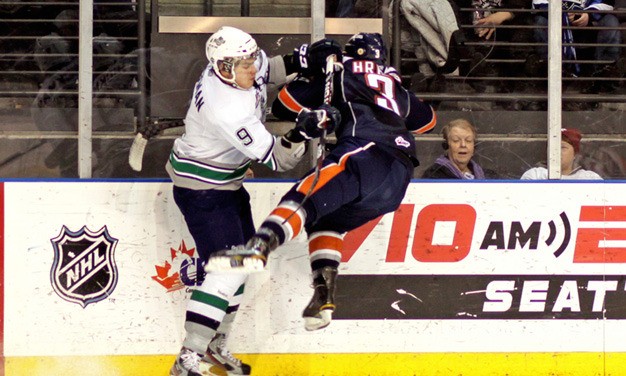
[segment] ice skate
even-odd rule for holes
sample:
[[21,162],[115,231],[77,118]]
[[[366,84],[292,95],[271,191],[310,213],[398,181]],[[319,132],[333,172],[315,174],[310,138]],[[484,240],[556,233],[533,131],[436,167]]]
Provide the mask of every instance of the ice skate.
[[303,317],[305,321],[305,329],[311,331],[324,328],[330,324],[335,307],[334,298],[336,286],[337,268],[328,266],[321,269],[314,278],[314,294],[308,305],[303,312]]
[[260,237],[254,236],[245,246],[217,252],[210,256],[205,267],[205,272],[222,272],[226,271],[233,272],[246,273],[259,272],[264,270],[270,250],[269,243]]
[[183,347],[170,371],[170,376],[228,376],[229,374],[225,366],[209,360],[206,356],[195,352],[187,348]]
[[239,359],[233,356],[226,348],[226,339],[224,334],[217,334],[208,345],[208,348],[203,361],[216,365],[228,371],[228,375],[250,375],[251,369],[250,365],[244,363]]
[[203,374],[200,370],[200,364],[202,355],[195,352],[187,348],[183,347],[180,352],[175,361],[175,362],[170,371],[170,376],[202,376],[207,374]]

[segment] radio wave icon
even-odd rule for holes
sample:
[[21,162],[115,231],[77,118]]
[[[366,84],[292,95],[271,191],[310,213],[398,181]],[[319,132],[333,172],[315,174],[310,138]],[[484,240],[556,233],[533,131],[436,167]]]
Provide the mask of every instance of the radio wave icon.
[[[568,218],[565,212],[560,213],[560,217],[563,223],[564,233],[563,241],[554,253],[555,257],[559,257],[564,251],[567,247],[570,241],[571,237],[571,226]],[[554,221],[551,221],[548,223],[550,231],[549,235],[545,242],[549,246],[553,243],[555,239],[557,234],[557,230]]]

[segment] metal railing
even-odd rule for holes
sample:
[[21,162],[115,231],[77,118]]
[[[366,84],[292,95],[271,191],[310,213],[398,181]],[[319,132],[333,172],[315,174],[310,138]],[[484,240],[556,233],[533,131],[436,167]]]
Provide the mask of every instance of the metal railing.
[[[514,75],[501,74],[497,75],[465,74],[445,75],[446,81],[451,82],[490,85],[496,82],[504,82],[517,83],[521,82],[545,84],[548,79],[547,75],[525,76],[519,74],[519,69],[523,67],[527,60],[515,55],[493,57],[491,53],[481,63],[496,65],[503,67],[502,72],[514,72]],[[546,92],[527,93],[513,92],[508,93],[480,92],[461,93],[457,90],[451,90],[438,92],[426,91],[416,91],[422,99],[437,101],[512,101],[516,100],[539,101],[548,101]],[[418,62],[417,58],[409,53],[402,51],[400,35],[402,31],[401,26],[402,15],[400,9],[400,1],[394,1],[391,6],[392,22],[391,26],[392,42],[391,49],[392,63],[398,71],[406,84],[410,85],[412,75],[416,72],[415,67]],[[547,47],[547,43],[542,43],[531,40],[521,41],[511,41],[489,40],[477,41],[467,40],[464,47],[489,49],[528,50],[533,51],[539,47],[543,46]],[[626,102],[626,95],[611,93],[597,93],[564,92],[562,96],[563,102],[595,102],[618,103]],[[626,81],[626,77],[598,77],[563,75],[560,80],[565,84],[580,83],[598,81],[609,81],[621,86]],[[526,31],[541,28],[548,30],[548,26],[537,26],[533,24],[502,24],[494,27],[496,31],[501,30]],[[565,65],[578,64],[582,66],[599,65],[607,65],[615,62],[611,60],[578,59],[573,60],[565,58],[561,62]],[[537,14],[542,13],[547,15],[548,10],[499,8],[498,11],[507,11],[519,15]],[[582,42],[562,43],[563,47],[591,48],[606,45],[598,43]],[[562,30],[606,30],[608,27],[594,26],[579,27],[568,26]],[[626,14],[626,10],[617,9],[612,11],[597,11],[596,13]],[[460,28],[466,32],[478,27],[472,24],[462,24]],[[478,8],[459,8],[460,12],[468,14],[478,10]],[[470,64],[470,59],[466,57],[460,59],[460,66]],[[612,46],[626,49],[626,40]],[[625,31],[626,26],[622,25],[611,30]],[[547,66],[547,56],[540,61]],[[573,13],[584,13],[585,11],[577,11]]]
[[[31,84],[31,89],[17,88],[5,88],[0,91],[0,96],[33,97],[52,94],[67,95],[78,95],[78,90],[75,86],[78,76],[79,15],[77,2],[62,2],[15,1],[2,3],[6,6],[12,5],[23,10],[22,14],[34,16],[28,11],[28,7],[40,9],[36,13],[41,18],[24,18],[18,10],[9,18],[0,18],[0,24],[4,24],[8,27],[0,35],[0,49],[2,53],[0,59],[0,81],[20,81]],[[93,95],[100,98],[113,97],[133,98],[139,102],[143,92],[141,82],[145,82],[141,68],[145,63],[142,50],[146,46],[145,33],[145,2],[98,2],[93,6],[100,9],[93,18],[93,29],[102,32],[93,37],[94,50],[93,57],[93,67],[94,80],[101,85],[94,87]],[[67,81],[67,87],[59,89],[46,88],[46,81],[54,80],[55,76]],[[123,88],[115,87],[110,81],[117,79],[129,83],[136,79],[137,83]],[[119,12],[120,8],[127,10]],[[115,8],[118,12],[110,11]],[[137,107],[144,107],[140,103]]]

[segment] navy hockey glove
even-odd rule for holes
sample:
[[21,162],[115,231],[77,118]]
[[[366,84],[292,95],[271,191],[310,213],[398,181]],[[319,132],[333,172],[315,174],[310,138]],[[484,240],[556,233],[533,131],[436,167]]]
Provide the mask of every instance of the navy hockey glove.
[[294,73],[299,73],[308,76],[312,76],[312,71],[308,69],[308,57],[309,44],[303,44],[298,48],[294,49],[290,54],[283,55],[283,59],[287,75]]
[[323,104],[318,109],[311,111],[304,109],[299,113],[296,119],[296,126],[294,130],[307,140],[320,137],[324,129],[326,129],[327,133],[331,133],[341,121],[341,115],[338,109],[329,105]]
[[342,46],[336,41],[329,38],[325,38],[314,43],[309,47],[307,59],[309,68],[313,73],[314,75],[325,74],[326,63],[327,57],[334,54],[337,58],[338,63],[342,61]]
[[290,74],[294,72],[298,72],[305,76],[310,76],[323,75],[325,71],[327,57],[334,54],[337,56],[337,61],[341,63],[342,53],[342,48],[340,44],[332,39],[326,38],[318,41],[310,45],[305,43],[295,50],[290,54],[283,56],[287,73]]

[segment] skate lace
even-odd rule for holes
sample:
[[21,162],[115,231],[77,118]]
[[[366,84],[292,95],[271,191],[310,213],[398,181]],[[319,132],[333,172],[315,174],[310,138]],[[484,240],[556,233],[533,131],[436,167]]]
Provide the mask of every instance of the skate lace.
[[199,364],[201,359],[200,355],[190,350],[180,353],[180,362],[186,370],[190,370],[195,372],[199,372]]
[[227,349],[226,348],[226,341],[224,337],[221,337],[218,341],[218,345],[217,347],[221,356],[228,360],[230,362],[237,365],[237,366],[241,366],[242,362],[241,360],[232,355],[232,353]]

